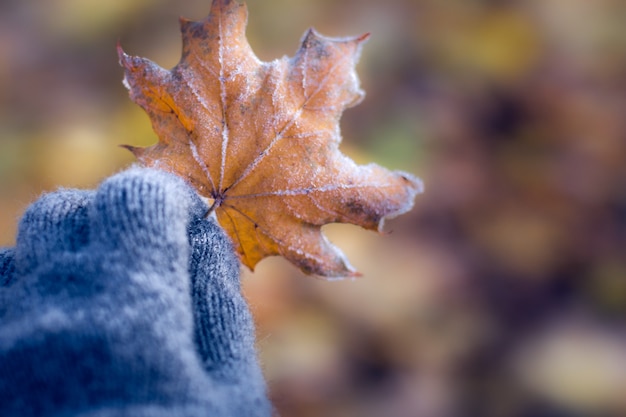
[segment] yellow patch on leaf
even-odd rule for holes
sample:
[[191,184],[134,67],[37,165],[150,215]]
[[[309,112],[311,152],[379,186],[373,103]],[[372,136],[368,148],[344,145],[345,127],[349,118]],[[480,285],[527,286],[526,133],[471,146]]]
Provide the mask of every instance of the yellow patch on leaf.
[[340,39],[323,37],[311,29],[305,35],[295,56],[266,63],[255,57],[245,36],[247,13],[246,6],[233,0],[214,0],[208,18],[197,22],[181,19],[183,50],[181,61],[170,72],[146,59],[127,55],[118,47],[120,62],[125,71],[124,82],[130,92],[130,97],[146,111],[159,138],[158,143],[148,148],[128,147],[144,165],[161,168],[185,178],[204,196],[211,199],[219,223],[231,238],[243,263],[252,269],[264,257],[281,254],[304,272],[331,278],[358,275],[342,253],[323,236],[320,226],[334,222],[350,223],[374,230],[381,230],[384,219],[406,212],[412,207],[414,198],[422,189],[421,181],[407,173],[389,171],[375,164],[359,166],[339,151],[340,135],[339,120],[343,110],[359,103],[364,95],[354,68],[367,35]]

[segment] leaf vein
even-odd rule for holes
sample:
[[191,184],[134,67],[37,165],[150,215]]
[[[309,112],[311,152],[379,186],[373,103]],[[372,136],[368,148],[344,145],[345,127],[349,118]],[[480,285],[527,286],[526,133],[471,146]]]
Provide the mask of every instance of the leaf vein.
[[285,189],[259,193],[236,195],[229,195],[228,199],[241,199],[254,198],[278,196],[295,196],[306,195],[317,192],[328,192],[342,190],[364,188],[386,188],[396,186],[389,183],[385,184],[377,184],[331,184],[317,187],[313,187],[294,189]]
[[223,36],[224,38],[222,23],[222,14],[220,14],[218,22],[219,39],[218,54],[218,59],[220,67],[219,70],[220,97],[222,110],[222,135],[221,156],[221,160],[219,184],[219,188],[218,192],[222,192],[222,187],[225,174],[227,150],[229,139],[229,132],[226,117],[226,109],[227,99],[226,84],[224,74],[224,56],[223,58],[224,51]]
[[[240,210],[236,207],[229,204],[225,204],[222,206],[226,206],[237,212],[241,215],[246,219],[255,225],[255,229],[259,230],[269,238],[278,244],[279,252],[280,255],[285,256],[284,252],[282,251],[282,247],[285,247],[301,256],[312,260],[319,263],[320,259],[298,248],[293,246],[281,239],[277,237],[261,226],[254,220],[249,216]],[[267,253],[271,253],[270,251],[266,249]]]
[[324,88],[330,77],[349,55],[345,55],[334,64],[320,82],[316,89],[308,96],[305,95],[304,101],[294,113],[292,117],[280,131],[276,135],[269,144],[246,168],[240,175],[227,189],[232,189],[237,185],[253,171],[270,152],[277,142],[281,140],[284,134],[300,117],[308,102]]
[[201,157],[196,146],[191,137],[190,134],[188,138],[189,145],[191,149],[193,158],[198,164],[201,168],[210,183],[212,188],[211,192],[215,192],[216,190],[214,182],[207,165]]

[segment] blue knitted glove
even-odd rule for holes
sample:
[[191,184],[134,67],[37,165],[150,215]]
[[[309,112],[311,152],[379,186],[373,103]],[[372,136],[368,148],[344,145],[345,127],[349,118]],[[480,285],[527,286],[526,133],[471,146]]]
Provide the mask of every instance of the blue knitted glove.
[[271,412],[264,381],[256,358],[253,323],[247,305],[240,292],[239,265],[229,240],[213,220],[203,218],[207,208],[194,191],[179,178],[157,170],[132,168],[105,181],[97,191],[64,190],[45,195],[28,208],[20,224],[16,248],[0,249],[0,416],[107,416],[158,417],[199,416],[269,416]]

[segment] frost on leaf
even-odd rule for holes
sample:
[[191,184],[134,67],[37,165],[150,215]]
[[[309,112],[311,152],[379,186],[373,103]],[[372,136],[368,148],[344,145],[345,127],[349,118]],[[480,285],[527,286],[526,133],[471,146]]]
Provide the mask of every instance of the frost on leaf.
[[253,269],[260,260],[270,255],[282,255],[305,272],[326,277],[358,276],[341,252],[324,237],[320,227],[331,222],[353,223],[367,229],[380,230],[384,220],[409,210],[422,187],[418,179],[407,173],[389,171],[375,164],[359,166],[340,152],[339,120],[343,110],[359,103],[364,95],[354,68],[367,35],[342,39],[324,37],[311,29],[304,36],[294,57],[262,63],[253,53],[245,37],[247,15],[246,6],[233,0],[214,0],[208,18],[197,22],[181,19],[183,49],[181,61],[171,70],[165,70],[147,59],[127,55],[118,47],[118,52],[130,97],[148,113],[160,141],[148,148],[128,147],[144,165],[161,168],[185,178],[204,196],[210,199],[219,223],[231,238],[244,264]]

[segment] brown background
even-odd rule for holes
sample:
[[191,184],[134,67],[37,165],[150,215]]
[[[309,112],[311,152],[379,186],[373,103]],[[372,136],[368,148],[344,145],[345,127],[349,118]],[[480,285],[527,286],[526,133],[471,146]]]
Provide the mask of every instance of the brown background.
[[[281,259],[263,260],[255,274],[245,273],[245,290],[258,323],[258,347],[275,405],[284,417],[326,416],[463,417],[617,416],[626,414],[626,121],[626,3],[616,0],[534,0],[528,1],[376,0],[249,0],[249,40],[259,57],[266,61],[295,51],[301,34],[311,25],[330,37],[372,33],[358,68],[368,98],[343,116],[344,150],[360,162],[372,161],[413,172],[425,179],[426,189],[411,213],[388,224],[393,233],[383,237],[348,226],[329,226],[326,231],[365,275],[357,281],[329,283],[305,277]],[[1,0],[0,5],[0,245],[13,245],[18,216],[41,192],[62,186],[92,187],[133,160],[118,144],[146,145],[156,141],[147,118],[127,97],[114,47],[118,38],[129,53],[149,57],[168,69],[177,62],[180,50],[177,16],[200,19],[208,13],[209,1],[128,0]]]

